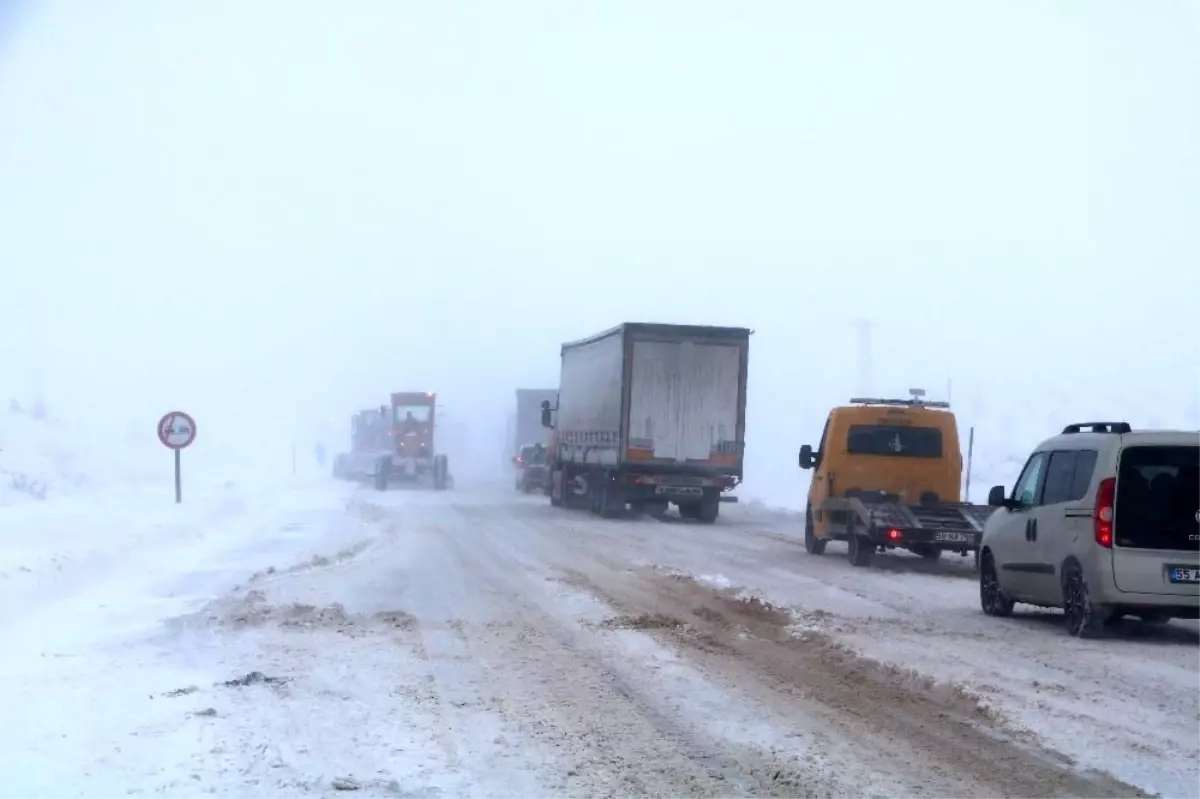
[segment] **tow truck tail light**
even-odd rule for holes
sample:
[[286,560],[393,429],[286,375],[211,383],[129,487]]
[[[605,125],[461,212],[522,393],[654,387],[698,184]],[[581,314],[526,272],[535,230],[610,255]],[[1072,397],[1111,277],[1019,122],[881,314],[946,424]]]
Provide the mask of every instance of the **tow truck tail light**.
[[1107,478],[1102,480],[1098,488],[1093,516],[1094,538],[1099,545],[1105,548],[1111,548],[1113,543],[1113,528],[1116,478]]

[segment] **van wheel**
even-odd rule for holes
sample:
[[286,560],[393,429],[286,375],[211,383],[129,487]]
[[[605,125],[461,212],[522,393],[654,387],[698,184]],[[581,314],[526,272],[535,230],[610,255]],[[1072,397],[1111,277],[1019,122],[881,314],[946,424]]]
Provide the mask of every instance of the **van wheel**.
[[1103,634],[1105,624],[1113,614],[1102,606],[1098,606],[1091,601],[1086,581],[1078,565],[1072,563],[1063,574],[1063,605],[1067,631],[1070,636],[1084,638],[1097,638]]
[[870,564],[874,553],[875,547],[874,543],[868,538],[864,536],[858,535],[852,533],[849,538],[848,556],[852,565],[858,567],[864,567]]
[[1011,615],[1015,603],[1001,589],[991,553],[987,553],[982,559],[980,569],[980,595],[981,607],[984,613],[989,616],[1006,617]]
[[806,509],[804,537],[805,549],[809,554],[820,555],[824,554],[827,540],[815,537],[811,506],[810,504]]

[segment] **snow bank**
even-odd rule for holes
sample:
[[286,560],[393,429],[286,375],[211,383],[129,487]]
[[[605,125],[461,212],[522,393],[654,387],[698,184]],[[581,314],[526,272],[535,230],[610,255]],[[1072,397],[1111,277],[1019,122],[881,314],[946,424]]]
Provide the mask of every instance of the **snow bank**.
[[84,424],[32,413],[14,403],[0,412],[0,506],[13,505],[112,490],[126,490],[145,481],[152,474],[146,451],[135,447],[108,430],[95,430]]

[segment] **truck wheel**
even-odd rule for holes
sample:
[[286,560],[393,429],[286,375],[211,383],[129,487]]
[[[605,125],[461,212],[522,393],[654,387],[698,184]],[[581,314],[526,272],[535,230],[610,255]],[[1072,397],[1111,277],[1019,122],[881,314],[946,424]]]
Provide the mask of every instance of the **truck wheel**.
[[[553,507],[563,507],[563,492],[565,489],[565,475],[562,469],[553,469],[550,473],[550,484],[548,493],[550,498],[550,502]],[[555,485],[557,479],[557,494]]]
[[622,491],[604,472],[599,476],[600,484],[598,492],[599,511],[602,518],[618,518],[624,515],[626,505]]
[[870,565],[874,552],[875,548],[874,544],[868,537],[851,533],[849,539],[848,556],[852,565],[858,567],[864,567]]
[[701,502],[696,505],[696,513],[695,517],[700,523],[710,524],[715,522],[719,515],[720,504],[719,497],[714,495],[710,497],[706,496]]
[[679,503],[678,508],[680,517],[684,519],[697,519],[699,514],[699,503]]
[[387,462],[382,462],[377,464],[374,476],[374,483],[376,490],[383,491],[388,489],[390,466]]
[[809,554],[820,555],[824,554],[827,542],[825,539],[817,538],[815,534],[812,516],[811,505],[806,507],[806,514],[804,536],[805,549]]
[[432,466],[434,489],[439,491],[445,490],[447,486],[448,466],[448,460],[446,456],[442,455],[435,455]]

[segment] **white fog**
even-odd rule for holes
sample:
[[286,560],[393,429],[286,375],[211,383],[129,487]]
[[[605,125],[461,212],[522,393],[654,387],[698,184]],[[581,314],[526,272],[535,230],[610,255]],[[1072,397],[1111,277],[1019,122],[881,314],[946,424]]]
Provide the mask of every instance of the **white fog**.
[[[162,526],[235,489],[243,506],[260,507],[259,490],[371,502],[369,491],[332,483],[329,459],[350,447],[350,415],[389,403],[390,392],[435,391],[456,492],[512,491],[506,426],[517,389],[558,387],[561,345],[629,321],[751,328],[739,512],[803,516],[811,473],[796,466],[800,445],[817,445],[828,411],[854,397],[905,398],[913,386],[953,406],[963,446],[974,429],[972,501],[983,502],[992,483],[1012,485],[1032,448],[1073,421],[1127,421],[1136,429],[1200,429],[1200,5],[1186,0],[677,2],[235,2],[231,0],[0,2],[0,541],[22,536],[70,503],[72,519],[152,516]],[[182,453],[185,507],[172,509],[171,455],[154,436],[157,419],[171,409],[193,415],[197,442]],[[255,788],[211,782],[219,794],[308,794],[268,779]],[[1195,767],[1157,764],[1168,794],[1200,776]],[[512,796],[601,789],[519,779]],[[496,795],[496,785],[424,778],[426,787]],[[78,796],[150,785],[110,773]],[[621,784],[620,792],[680,791],[671,781]],[[16,783],[41,796],[65,784],[31,776]],[[38,569],[29,556],[10,556],[0,576]],[[1197,755],[1195,734],[1161,762]],[[831,789],[911,790],[868,780]],[[1141,789],[1156,789],[1131,771],[1116,775]],[[694,566],[707,574],[732,574],[715,561]],[[940,788],[993,790],[988,781]]]

